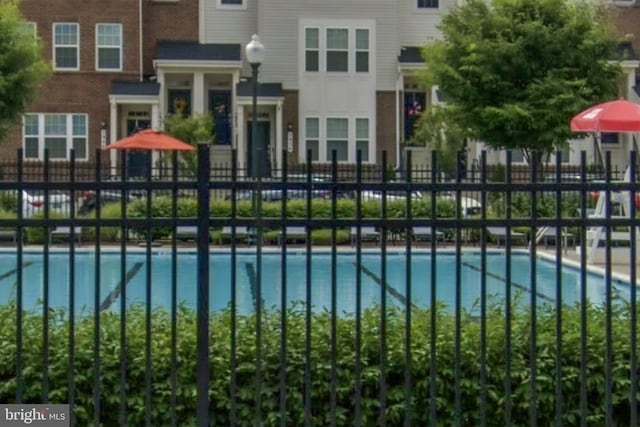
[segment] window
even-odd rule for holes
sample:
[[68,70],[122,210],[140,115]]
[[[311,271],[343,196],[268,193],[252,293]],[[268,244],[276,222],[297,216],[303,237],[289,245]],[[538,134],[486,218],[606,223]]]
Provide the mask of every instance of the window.
[[69,150],[73,148],[77,159],[87,159],[87,116],[83,114],[25,114],[23,131],[24,139],[24,159],[44,160],[44,149],[49,149],[49,158],[53,160],[69,160]]
[[369,120],[366,118],[356,118],[356,156],[353,160],[357,160],[357,155],[358,151],[361,152],[361,158],[363,163],[368,162],[369,160]]
[[319,161],[319,118],[305,118],[305,151],[303,159],[307,160],[307,152],[311,149],[311,161]]
[[34,37],[37,37],[37,24],[36,22],[28,21],[29,22],[24,22],[24,31],[25,33]]
[[405,141],[410,141],[414,133],[416,123],[417,123],[426,104],[426,96],[425,92],[406,91],[404,95],[404,135]]
[[356,29],[356,62],[355,60],[356,68],[356,72],[369,72],[369,29]]
[[348,118],[327,118],[326,123],[327,140],[326,143],[326,157],[327,161],[332,161],[332,153],[335,149],[337,161],[349,161],[348,144]]
[[344,29],[328,28],[326,31],[326,68],[327,72],[347,72],[349,68],[349,64],[348,57],[349,53],[348,34],[348,29]]
[[122,28],[121,24],[103,24],[96,24],[96,70],[113,70],[120,71],[122,68]]
[[439,1],[437,0],[417,0],[417,6],[419,9],[428,8],[438,8],[439,6]]
[[240,9],[245,9],[246,7],[244,0],[218,0],[217,7],[219,8]]
[[319,71],[319,28],[305,28],[305,71],[311,72],[315,72]]
[[53,46],[54,66],[56,70],[79,70],[79,59],[78,55],[79,49],[79,25],[76,23],[54,23],[54,41]]
[[619,141],[619,133],[603,132],[601,134],[601,143],[604,144],[617,144]]

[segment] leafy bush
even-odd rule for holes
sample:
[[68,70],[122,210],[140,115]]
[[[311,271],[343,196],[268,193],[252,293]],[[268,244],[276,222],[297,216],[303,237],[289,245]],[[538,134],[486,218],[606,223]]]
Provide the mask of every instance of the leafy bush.
[[0,192],[0,208],[5,211],[12,212],[17,214],[18,208],[18,193],[13,190],[5,190]]
[[[254,425],[256,378],[264,379],[264,386],[260,388],[264,426],[279,425],[279,379],[281,374],[280,311],[268,308],[262,320],[262,363],[258,365],[254,314],[238,315],[234,324],[237,341],[235,366],[237,389],[231,391],[231,312],[227,311],[211,314],[209,349],[212,377],[209,388],[211,425],[230,425],[231,396],[237,401],[236,425]],[[398,308],[386,311],[386,346],[384,378],[387,398],[387,426],[403,425],[405,368],[409,370],[412,385],[411,408],[413,425],[429,425],[431,342],[431,314],[427,309],[412,309],[410,365],[405,364],[405,313]],[[463,312],[460,323],[460,366],[454,366],[455,318],[446,310],[439,309],[436,315],[435,358],[438,426],[454,425],[456,368],[460,372],[461,418],[466,426],[480,425],[481,330],[476,318]],[[530,394],[530,318],[527,312],[514,310],[511,325],[511,352],[505,355],[505,319],[498,305],[488,309],[486,328],[486,412],[488,425],[504,425],[505,356],[511,360],[512,420],[513,425],[528,425]],[[311,345],[310,362],[312,426],[328,426],[330,413],[331,314],[317,311],[309,324]],[[102,425],[118,425],[120,397],[120,315],[115,312],[102,312],[100,319],[100,380]],[[305,411],[303,396],[305,373],[306,326],[304,305],[293,305],[286,312],[287,425],[303,425]],[[145,424],[145,313],[143,307],[134,306],[126,314],[127,424],[134,426]],[[563,427],[580,426],[580,378],[581,306],[563,309],[562,349],[561,354]],[[380,309],[368,309],[361,316],[360,378],[362,383],[362,425],[377,425],[381,374]],[[181,306],[178,311],[177,344],[177,415],[181,425],[195,425],[196,387],[196,313]],[[538,425],[555,425],[556,313],[552,307],[539,309],[537,320],[537,401]],[[171,370],[170,313],[158,308],[152,312],[152,425],[165,425],[170,416],[171,404],[170,374]],[[605,369],[604,365],[606,309],[589,305],[587,312],[586,365],[589,425],[604,425],[605,397],[604,393]],[[356,321],[346,315],[335,319],[337,346],[336,356],[337,426],[354,425],[354,410]],[[75,323],[75,412],[78,425],[91,425],[93,418],[94,315],[76,317]],[[628,307],[616,305],[612,316],[613,408],[616,426],[629,426],[629,401],[630,313]],[[48,366],[49,396],[52,403],[68,402],[69,320],[63,312],[50,309]],[[23,324],[24,402],[40,403],[42,396],[43,337],[41,311],[24,313]],[[16,345],[2,345],[0,349],[0,402],[14,402],[17,383],[15,369]],[[17,329],[15,304],[0,306],[0,343],[15,343]]]

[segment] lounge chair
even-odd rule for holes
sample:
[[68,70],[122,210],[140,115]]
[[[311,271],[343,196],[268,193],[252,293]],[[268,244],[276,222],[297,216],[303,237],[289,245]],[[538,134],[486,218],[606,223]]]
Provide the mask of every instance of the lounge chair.
[[198,234],[198,226],[177,226],[174,234],[177,241],[178,240],[182,240],[186,241],[191,240],[197,240]]
[[[72,236],[72,226],[58,226],[49,232],[49,243],[52,244],[56,238],[62,240],[71,240]],[[74,234],[73,238],[77,243],[81,243],[82,227],[78,226],[74,226],[73,229]]]
[[278,236],[278,245],[281,246],[288,241],[297,241],[301,240],[306,241],[307,235],[306,227],[302,226],[289,226],[285,228],[286,236],[280,229]]
[[233,236],[233,230],[235,227],[235,236],[236,240],[248,239],[249,235],[247,228],[243,226],[235,226],[237,227],[229,226],[223,226],[218,243],[221,244],[227,240],[231,240]]
[[[364,226],[360,228],[360,243],[367,241],[373,241],[377,243],[379,242],[379,232],[372,226]],[[358,236],[357,233],[358,227],[351,227],[350,232],[350,237],[351,245],[354,246],[356,245]]]
[[14,244],[17,243],[17,231],[15,230],[0,230],[0,240],[5,241],[10,241],[14,243]]
[[[426,241],[430,241],[433,236],[433,227],[427,226],[416,226],[412,228],[412,235],[416,242],[422,240]],[[435,238],[436,242],[444,242],[444,232],[437,230],[435,230]]]
[[510,235],[507,235],[506,227],[486,227],[487,232],[490,238],[493,238],[496,242],[499,247],[502,242],[506,243],[508,237],[512,243],[516,241],[526,244],[526,234],[519,232],[517,232],[512,229]]

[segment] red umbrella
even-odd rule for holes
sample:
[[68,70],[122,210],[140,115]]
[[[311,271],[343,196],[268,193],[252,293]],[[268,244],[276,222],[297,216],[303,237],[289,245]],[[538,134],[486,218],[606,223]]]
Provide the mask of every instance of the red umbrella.
[[131,150],[135,149],[142,150],[174,150],[191,151],[196,149],[192,146],[160,131],[149,129],[144,129],[129,136],[113,143],[107,146],[106,149],[112,149]]
[[578,132],[640,132],[640,104],[635,103],[622,99],[603,103],[591,107],[575,116],[571,121],[571,130]]

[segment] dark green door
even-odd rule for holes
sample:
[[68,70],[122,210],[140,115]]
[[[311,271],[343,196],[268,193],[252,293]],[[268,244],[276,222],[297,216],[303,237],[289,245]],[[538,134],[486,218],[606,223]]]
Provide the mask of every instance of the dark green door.
[[[266,121],[257,121],[257,132],[255,140],[252,137],[252,124],[250,120],[247,124],[247,129],[248,141],[247,145],[248,149],[247,156],[247,175],[251,177],[267,177],[271,176],[270,147],[270,123]],[[258,170],[254,171],[254,165],[253,160],[255,156],[257,159],[257,165]]]

